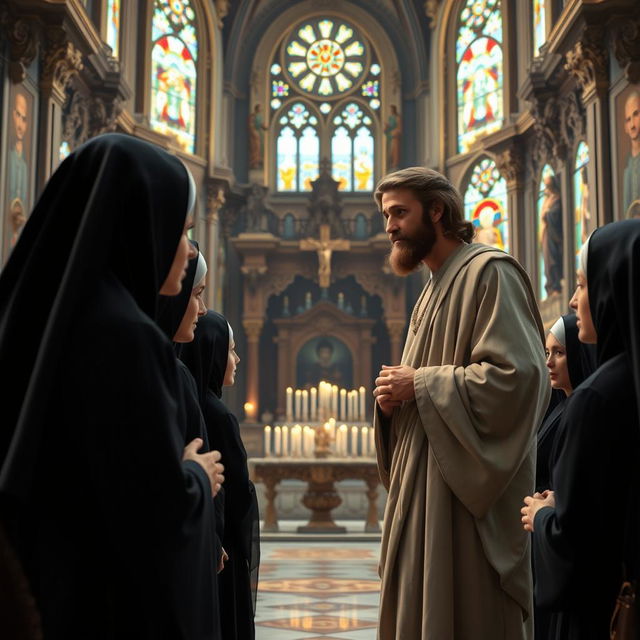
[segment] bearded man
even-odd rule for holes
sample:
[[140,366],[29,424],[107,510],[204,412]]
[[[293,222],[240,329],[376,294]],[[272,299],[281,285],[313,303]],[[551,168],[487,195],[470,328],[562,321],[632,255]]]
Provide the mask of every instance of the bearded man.
[[378,640],[523,640],[532,638],[532,588],[529,540],[522,530],[518,515],[522,496],[534,487],[535,435],[549,400],[550,390],[545,365],[542,324],[528,276],[516,260],[498,249],[477,243],[470,244],[474,227],[463,219],[461,197],[446,177],[425,168],[408,168],[383,177],[375,193],[392,245],[390,264],[398,275],[408,275],[424,262],[432,274],[413,311],[401,363],[383,367],[376,381],[376,440],[379,471],[388,493],[383,532],[380,569],[382,581]]

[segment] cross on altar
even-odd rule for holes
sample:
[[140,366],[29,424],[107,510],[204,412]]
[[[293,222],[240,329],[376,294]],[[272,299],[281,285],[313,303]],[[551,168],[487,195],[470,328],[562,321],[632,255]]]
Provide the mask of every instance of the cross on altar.
[[350,241],[343,239],[336,239],[332,240],[330,237],[330,227],[327,223],[320,225],[320,239],[312,238],[307,238],[300,241],[300,249],[304,251],[317,251],[319,267],[318,272],[319,284],[321,288],[328,288],[330,284],[331,272],[331,261],[333,251],[345,251],[350,249]]

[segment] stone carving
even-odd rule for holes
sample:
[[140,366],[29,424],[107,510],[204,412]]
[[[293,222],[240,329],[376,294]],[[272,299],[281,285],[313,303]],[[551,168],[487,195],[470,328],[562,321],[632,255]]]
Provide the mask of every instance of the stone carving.
[[310,216],[307,224],[306,233],[310,236],[318,235],[321,225],[329,225],[332,236],[342,237],[346,235],[343,223],[340,217],[342,210],[341,198],[338,191],[339,182],[333,179],[331,175],[331,163],[325,157],[320,164],[320,175],[315,181],[311,182],[312,192],[308,209]]
[[26,70],[36,57],[38,41],[34,23],[24,18],[16,18],[4,4],[0,9],[0,24],[6,28],[6,33],[9,43],[9,75],[12,82],[21,83],[26,78]]
[[89,108],[87,99],[80,91],[71,87],[67,87],[67,98],[63,107],[61,139],[67,142],[72,150],[88,139],[90,130],[89,121]]
[[217,223],[219,219],[219,212],[225,203],[226,201],[224,188],[218,185],[210,183],[207,189],[207,211],[206,215],[208,223]]
[[585,29],[582,37],[566,55],[565,69],[575,76],[581,86],[583,94],[583,100],[587,101],[600,92],[606,91],[608,84],[608,53],[603,44],[604,29],[600,26],[590,26]]
[[247,201],[243,211],[245,219],[245,231],[253,233],[265,233],[269,232],[270,220],[274,215],[265,203],[268,188],[257,184],[252,184],[246,192]]
[[90,117],[90,138],[101,134],[115,131],[118,117],[122,111],[123,107],[122,101],[117,97],[110,99],[98,96],[93,96],[90,105],[89,113]]
[[504,177],[509,185],[516,185],[521,182],[524,172],[524,165],[523,156],[520,147],[512,146],[496,156],[496,166],[501,175]]
[[230,0],[215,0],[215,5],[217,17],[217,23],[219,28],[222,29],[223,23],[224,18],[229,14],[229,8]]
[[640,83],[640,18],[636,17],[632,19],[626,19],[620,23],[615,32],[613,39],[614,47],[614,53],[620,65],[625,71],[625,76],[630,83]]
[[429,20],[429,26],[433,31],[437,26],[437,15],[439,10],[440,0],[425,0],[424,4],[424,8],[425,14]]
[[43,54],[43,68],[41,82],[44,86],[58,92],[63,97],[70,80],[83,69],[82,55],[69,40],[66,32],[60,27],[50,27],[45,30],[45,46]]

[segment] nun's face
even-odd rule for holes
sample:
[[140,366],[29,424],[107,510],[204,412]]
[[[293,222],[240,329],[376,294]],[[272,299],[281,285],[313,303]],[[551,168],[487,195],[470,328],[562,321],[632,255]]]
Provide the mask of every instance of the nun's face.
[[159,293],[166,296],[174,296],[180,293],[182,286],[182,281],[186,275],[189,260],[197,257],[197,250],[189,241],[187,233],[194,225],[192,216],[187,216],[183,233],[180,239],[171,269],[162,286]]
[[177,343],[187,343],[193,341],[195,337],[195,331],[198,319],[205,314],[207,310],[202,299],[202,294],[205,288],[204,277],[193,289],[184,315],[180,325],[172,340]]
[[552,333],[548,333],[546,340],[545,351],[547,360],[546,365],[549,370],[549,374],[552,388],[563,390],[567,396],[572,393],[572,388],[569,376],[566,349],[557,339]]
[[229,340],[229,347],[227,365],[223,382],[223,386],[232,386],[235,381],[235,376],[237,365],[241,360],[235,351],[235,343],[231,332]]
[[576,290],[570,302],[570,307],[575,310],[577,321],[577,326],[579,330],[578,337],[581,342],[594,345],[597,341],[597,334],[593,322],[590,308],[587,281],[583,270],[577,270],[577,283]]

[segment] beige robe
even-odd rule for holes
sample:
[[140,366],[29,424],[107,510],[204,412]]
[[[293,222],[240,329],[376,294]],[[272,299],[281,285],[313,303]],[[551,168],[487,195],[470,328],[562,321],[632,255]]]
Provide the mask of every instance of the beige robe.
[[376,417],[378,461],[381,478],[389,493],[384,520],[380,568],[382,583],[378,640],[519,640],[532,638],[532,586],[528,535],[522,528],[519,511],[524,497],[533,493],[535,465],[535,435],[549,401],[550,389],[545,365],[543,328],[527,274],[511,256],[481,244],[464,245],[447,260],[428,286],[413,315],[422,317],[416,336],[411,325],[401,363],[418,369],[414,382],[416,399],[395,410],[391,421]]

